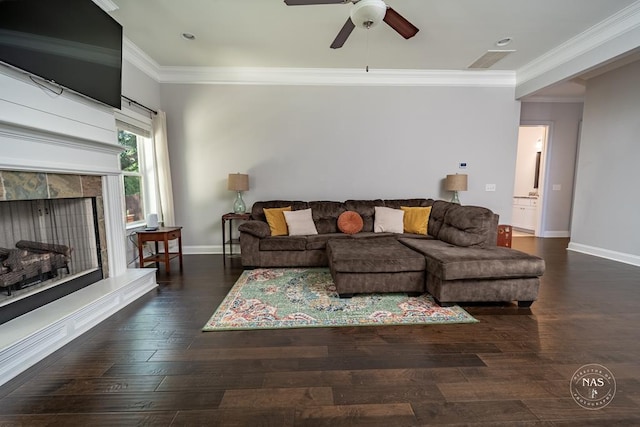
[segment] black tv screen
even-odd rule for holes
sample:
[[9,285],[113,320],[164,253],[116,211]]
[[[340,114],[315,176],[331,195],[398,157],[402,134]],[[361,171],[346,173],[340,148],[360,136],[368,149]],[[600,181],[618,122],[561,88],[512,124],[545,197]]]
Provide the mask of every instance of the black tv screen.
[[120,24],[90,0],[0,0],[0,61],[48,80],[103,103],[117,108],[121,108],[122,27]]

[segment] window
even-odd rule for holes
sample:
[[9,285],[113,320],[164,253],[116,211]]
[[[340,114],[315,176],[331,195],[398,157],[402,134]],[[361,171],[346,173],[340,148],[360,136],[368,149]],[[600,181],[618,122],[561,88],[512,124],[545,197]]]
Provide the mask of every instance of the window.
[[149,213],[158,213],[157,181],[155,169],[155,155],[151,129],[151,119],[132,112],[115,112],[118,143],[124,147],[124,151],[120,155],[120,165],[122,172],[125,201],[124,200],[125,210],[122,215],[126,218],[126,227],[131,228],[143,226]]
[[120,164],[123,175],[125,200],[126,220],[128,224],[144,221],[145,216],[144,181],[143,177],[142,152],[144,148],[143,140],[144,138],[133,133],[119,129],[118,132],[118,141],[126,149],[120,155]]

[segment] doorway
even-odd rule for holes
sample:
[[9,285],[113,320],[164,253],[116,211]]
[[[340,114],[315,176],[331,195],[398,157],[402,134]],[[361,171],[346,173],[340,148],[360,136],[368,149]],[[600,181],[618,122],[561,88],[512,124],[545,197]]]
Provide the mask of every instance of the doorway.
[[513,201],[512,224],[515,232],[523,235],[540,236],[543,230],[543,221],[545,162],[548,143],[549,125],[539,124],[528,124],[519,126]]

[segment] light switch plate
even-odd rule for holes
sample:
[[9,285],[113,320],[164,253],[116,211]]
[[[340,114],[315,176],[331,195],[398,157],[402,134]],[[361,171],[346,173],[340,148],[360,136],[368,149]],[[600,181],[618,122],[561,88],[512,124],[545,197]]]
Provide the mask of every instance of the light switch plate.
[[554,184],[552,187],[553,191],[560,191],[561,189],[561,185],[559,184]]
[[486,184],[485,189],[485,191],[489,191],[493,192],[496,191],[496,184]]

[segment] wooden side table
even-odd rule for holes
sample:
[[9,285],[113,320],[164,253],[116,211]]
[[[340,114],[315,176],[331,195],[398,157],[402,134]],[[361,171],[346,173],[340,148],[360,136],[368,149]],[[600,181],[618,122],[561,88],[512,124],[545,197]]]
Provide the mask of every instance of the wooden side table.
[[[233,254],[233,246],[234,240],[232,234],[233,229],[232,224],[233,220],[245,220],[245,221],[250,219],[250,213],[228,213],[223,215],[221,220],[222,224],[223,262],[223,265],[226,265],[226,245],[229,244],[229,253],[231,257]],[[228,221],[229,225],[229,240],[226,240],[226,236],[225,225]]]
[[[147,262],[155,262],[158,269],[160,261],[164,263],[166,272],[170,274],[170,260],[177,257],[179,258],[180,271],[183,269],[182,244],[181,239],[181,232],[182,226],[175,226],[173,227],[160,227],[156,230],[152,231],[138,231],[139,267],[143,268]],[[144,258],[143,253],[144,242],[151,241],[155,242],[155,255]],[[169,241],[178,239],[178,252],[169,252]],[[161,240],[164,244],[164,253],[159,253],[159,243]]]

